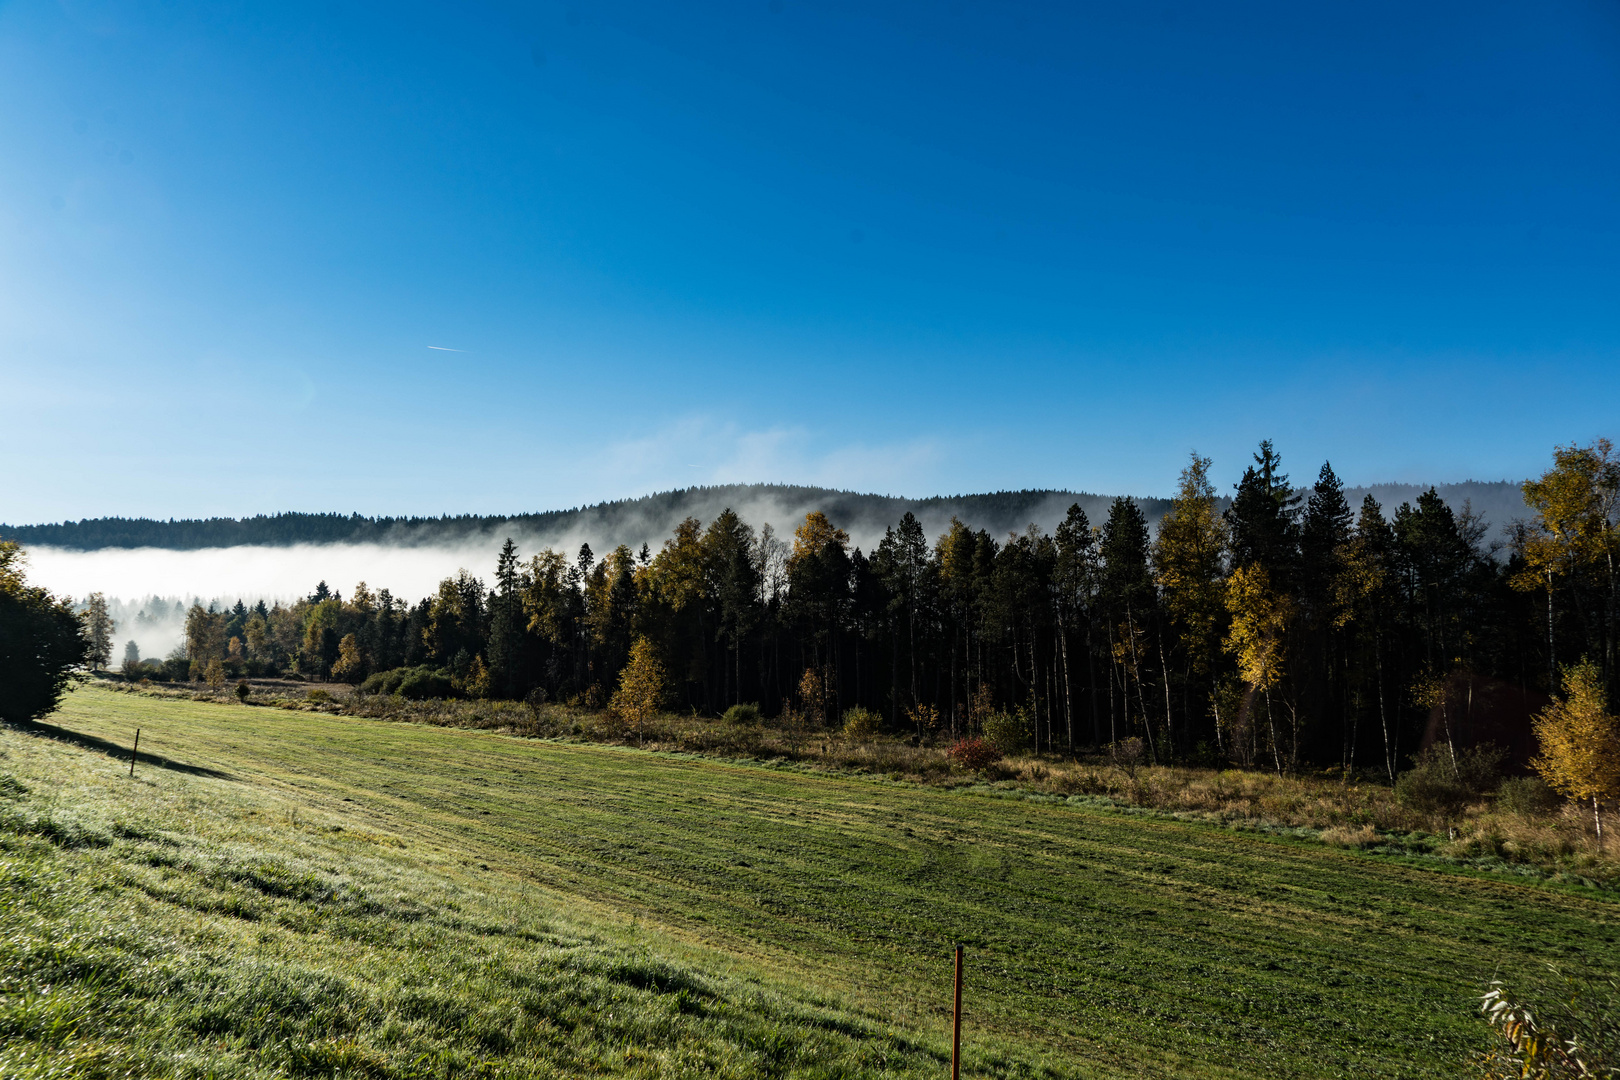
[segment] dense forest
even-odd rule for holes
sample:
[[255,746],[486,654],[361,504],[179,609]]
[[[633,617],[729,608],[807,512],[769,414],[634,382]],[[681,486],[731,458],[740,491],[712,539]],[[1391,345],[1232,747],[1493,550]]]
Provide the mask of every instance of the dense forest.
[[[1094,520],[1105,517],[1114,497],[1070,491],[1023,490],[912,499],[803,486],[754,484],[694,487],[572,509],[512,515],[463,515],[436,517],[369,517],[356,514],[283,513],[242,519],[168,520],[105,518],[50,524],[0,525],[0,540],[75,550],[146,547],[179,550],[255,545],[377,543],[405,546],[444,546],[470,541],[496,545],[506,535],[533,549],[548,546],[576,546],[585,539],[604,552],[622,543],[636,550],[644,543],[658,545],[688,516],[711,522],[728,507],[754,523],[795,522],[818,509],[857,540],[871,545],[908,511],[933,535],[946,530],[953,517],[998,537],[1036,523],[1053,530],[1071,505],[1078,505]],[[1439,486],[1436,491],[1454,508],[1467,501],[1498,523],[1526,513],[1516,483],[1472,481]],[[1355,502],[1368,493],[1390,506],[1418,497],[1425,486],[1386,484],[1350,491]],[[1151,528],[1170,508],[1170,499],[1134,498]],[[1217,505],[1224,510],[1230,498],[1222,496]]]
[[1117,497],[1095,523],[1076,502],[1056,528],[999,536],[955,522],[932,538],[908,510],[865,552],[822,511],[809,511],[788,538],[724,510],[708,522],[688,517],[658,549],[522,553],[508,540],[488,582],[464,570],[415,604],[360,584],[345,598],[322,586],[293,605],[187,613],[187,659],[193,674],[291,670],[310,678],[355,681],[392,670],[449,694],[607,703],[639,638],[663,658],[669,707],[715,714],[744,701],[832,724],[856,705],[879,715],[890,730],[925,738],[969,735],[993,717],[1036,748],[1058,752],[1138,737],[1155,760],[1226,760],[1284,770],[1311,764],[1396,771],[1421,742],[1442,739],[1450,750],[1488,736],[1492,716],[1529,714],[1557,685],[1559,666],[1590,657],[1615,689],[1619,463],[1607,441],[1558,449],[1552,470],[1523,487],[1532,517],[1495,530],[1467,507],[1457,513],[1431,489],[1388,513],[1369,493],[1354,507],[1328,464],[1305,491],[1293,487],[1272,444],[1263,442],[1230,497],[1216,495],[1206,459],[1193,455],[1155,534],[1137,501]]
[[[495,534],[547,539],[584,535],[608,545],[658,543],[678,522],[692,515],[709,521],[727,507],[745,509],[765,520],[795,520],[817,508],[850,530],[878,532],[908,511],[922,520],[946,522],[954,515],[998,531],[1059,515],[1074,500],[1092,508],[1105,505],[1108,497],[1063,491],[1026,490],[912,499],[802,486],[757,484],[695,487],[572,509],[510,515],[448,515],[440,517],[369,517],[356,514],[285,513],[240,519],[168,520],[104,518],[54,524],[0,525],[0,540],[81,550],[146,547],[187,550],[213,547],[343,543],[440,544]],[[1167,499],[1140,500],[1152,519],[1168,508]]]

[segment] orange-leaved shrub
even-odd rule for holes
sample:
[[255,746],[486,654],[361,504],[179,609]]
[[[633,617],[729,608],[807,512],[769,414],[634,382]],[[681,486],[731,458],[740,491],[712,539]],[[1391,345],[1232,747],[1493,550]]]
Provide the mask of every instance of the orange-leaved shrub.
[[1001,750],[991,743],[979,737],[959,739],[948,752],[951,759],[964,768],[974,771],[984,770],[999,761],[1003,756]]

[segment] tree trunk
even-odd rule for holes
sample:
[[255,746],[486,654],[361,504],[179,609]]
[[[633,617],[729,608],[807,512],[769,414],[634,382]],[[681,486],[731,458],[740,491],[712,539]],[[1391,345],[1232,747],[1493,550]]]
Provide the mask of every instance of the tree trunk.
[[1171,694],[1169,683],[1170,670],[1164,652],[1162,628],[1158,632],[1158,649],[1161,660],[1161,669],[1166,709],[1166,724],[1167,756],[1173,762],[1175,754],[1175,740],[1172,721]]
[[1107,643],[1110,651],[1109,662],[1109,675],[1110,743],[1118,742],[1116,718],[1117,712],[1115,700],[1115,686],[1116,678],[1114,669],[1118,666],[1115,662],[1112,654],[1113,634],[1112,623],[1109,624]]
[[1088,679],[1088,693],[1092,724],[1093,748],[1100,746],[1100,720],[1098,709],[1097,690],[1095,684],[1095,656],[1093,630],[1093,620],[1088,617],[1086,638]]
[[898,681],[898,634],[894,633],[891,638],[892,642],[891,657],[891,727],[898,727],[899,692]]
[[[916,666],[915,643],[916,603],[915,593],[916,587],[915,574],[909,583],[908,614],[908,657],[910,681],[910,704],[915,709],[918,704],[918,690]],[[919,712],[917,735],[921,735],[921,724]]]
[[1136,641],[1134,629],[1134,618],[1128,606],[1127,611],[1127,631],[1130,650],[1131,667],[1134,672],[1145,735],[1147,736],[1150,757],[1154,764],[1158,764],[1155,740],[1151,729],[1151,719],[1145,703],[1145,693],[1143,687],[1140,659],[1136,649]]
[[1446,734],[1449,755],[1452,766],[1453,777],[1455,778],[1458,772],[1457,758],[1452,730],[1449,720],[1449,688],[1442,682],[1440,693],[1440,707],[1442,715],[1443,726]]
[[1277,774],[1282,775],[1280,756],[1280,751],[1269,689],[1269,686],[1264,692],[1268,723],[1274,758],[1274,763]]
[[1396,779],[1395,767],[1397,751],[1391,742],[1391,736],[1386,709],[1383,676],[1382,656],[1375,640],[1375,666],[1377,674],[1376,689],[1378,698],[1380,717],[1385,746],[1385,763],[1387,772],[1392,785]]
[[951,735],[953,740],[957,738],[957,639],[954,631],[951,636],[951,652],[949,690]]
[[1556,694],[1558,689],[1556,670],[1554,624],[1553,577],[1550,566],[1547,572],[1547,628],[1549,655],[1549,694]]
[[1072,758],[1074,748],[1074,725],[1072,699],[1072,680],[1067,645],[1067,627],[1059,624],[1060,661],[1062,670],[1062,687],[1067,733],[1067,747]]
[[1032,625],[1031,642],[1031,699],[1034,733],[1034,741],[1036,753],[1040,753],[1041,746],[1040,717],[1040,670],[1038,661],[1037,644],[1034,627]]

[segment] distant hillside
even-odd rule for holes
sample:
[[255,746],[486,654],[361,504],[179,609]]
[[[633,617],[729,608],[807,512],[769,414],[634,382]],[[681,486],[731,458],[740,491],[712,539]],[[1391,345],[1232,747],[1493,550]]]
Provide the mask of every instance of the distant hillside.
[[[583,537],[596,546],[650,543],[655,549],[682,519],[690,516],[708,522],[729,506],[756,527],[768,522],[785,535],[811,510],[820,509],[859,541],[879,536],[909,509],[933,531],[944,530],[953,515],[999,535],[1035,522],[1049,528],[1077,501],[1099,522],[1113,496],[1053,491],[998,492],[916,500],[812,487],[785,485],[729,485],[688,488],[572,509],[503,515],[461,515],[436,518],[287,513],[241,519],[171,520],[108,518],[25,526],[0,525],[0,539],[79,550],[147,547],[182,550],[249,545],[287,546],[296,544],[379,543],[402,545],[453,544],[508,532],[528,539],[530,545],[563,543]],[[1167,499],[1138,500],[1154,521],[1170,506]]]
[[[600,549],[618,544],[659,546],[679,521],[691,515],[707,523],[728,506],[756,527],[768,522],[783,536],[810,510],[820,509],[851,534],[856,543],[868,548],[908,510],[918,517],[930,536],[942,533],[953,516],[1000,537],[1034,523],[1049,532],[1075,502],[1096,525],[1101,523],[1114,496],[1069,491],[1029,490],[911,499],[792,485],[729,485],[687,488],[580,508],[508,515],[460,515],[435,518],[289,513],[251,517],[174,520],[103,518],[41,525],[0,526],[0,539],[67,549],[148,548],[183,550],[254,545],[373,543],[408,546],[433,546],[479,540],[509,533],[529,547],[589,542]],[[1443,497],[1458,510],[1466,499],[1496,528],[1526,514],[1516,483],[1468,482],[1436,486]],[[1370,490],[1388,513],[1426,489],[1416,485],[1387,484],[1348,490],[1353,509]],[[1157,522],[1169,508],[1169,499],[1138,497],[1137,501],[1151,524]]]

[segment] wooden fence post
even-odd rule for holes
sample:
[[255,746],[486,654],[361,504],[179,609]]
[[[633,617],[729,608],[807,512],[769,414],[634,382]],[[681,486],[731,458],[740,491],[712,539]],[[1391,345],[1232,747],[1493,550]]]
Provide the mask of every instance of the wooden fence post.
[[951,1070],[951,1080],[959,1080],[960,1070],[960,1052],[961,1006],[963,979],[963,948],[959,943],[955,948],[955,967],[953,1021],[953,1040]]
[[130,764],[129,775],[132,779],[135,773],[135,765],[138,754],[138,748],[140,733],[140,729],[137,728],[133,745]]

